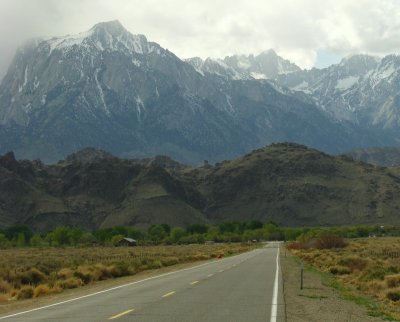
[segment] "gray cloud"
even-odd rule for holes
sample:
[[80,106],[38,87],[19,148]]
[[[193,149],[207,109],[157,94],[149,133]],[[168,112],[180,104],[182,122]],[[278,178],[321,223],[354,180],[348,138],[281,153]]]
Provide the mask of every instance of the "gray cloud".
[[278,53],[303,67],[312,67],[316,62],[318,51],[331,52],[337,55],[346,55],[354,53],[367,53],[379,55],[398,52],[400,48],[400,6],[397,0],[359,0],[355,1],[341,0],[244,0],[204,0],[200,1],[188,0],[62,0],[0,0],[0,76],[3,74],[17,46],[29,38],[41,36],[53,36],[77,33],[88,29],[97,22],[118,19],[130,32],[144,34],[151,40],[159,43],[183,58],[194,56],[209,57],[223,57],[227,55],[257,53],[273,47]]

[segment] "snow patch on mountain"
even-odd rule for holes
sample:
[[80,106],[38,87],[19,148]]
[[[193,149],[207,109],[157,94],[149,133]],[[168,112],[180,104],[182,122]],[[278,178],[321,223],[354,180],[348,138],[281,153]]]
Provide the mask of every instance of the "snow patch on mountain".
[[141,62],[138,60],[133,58],[132,61],[132,62],[135,66],[140,67],[141,66]]
[[107,115],[110,115],[110,111],[105,101],[103,90],[98,79],[98,74],[100,70],[101,69],[97,68],[94,75],[96,84],[98,89],[101,100],[102,103],[105,111]]
[[297,91],[301,91],[305,93],[311,93],[310,88],[310,87],[309,83],[303,80],[301,83],[293,87],[292,86],[292,90]]
[[50,56],[52,52],[56,49],[60,50],[73,47],[75,45],[80,45],[92,35],[94,31],[91,28],[91,30],[77,34],[78,35],[69,35],[62,37],[55,37],[50,39],[46,41],[49,46],[50,46],[48,55]]
[[252,72],[250,73],[251,77],[253,77],[255,79],[268,79],[267,75],[266,75],[262,73]]
[[24,76],[24,81],[22,85],[23,86],[19,86],[19,92],[21,93],[25,86],[26,86],[28,79],[27,74],[28,76],[28,66],[25,67]]
[[335,88],[341,91],[343,91],[347,90],[357,83],[359,79],[359,77],[355,76],[350,76],[343,79],[339,79],[336,84]]
[[383,68],[372,74],[371,77],[375,82],[376,83],[380,81],[388,78],[394,74],[398,69],[392,64],[388,64],[387,66],[383,66]]
[[145,106],[141,98],[141,97],[138,96],[135,98],[136,102],[137,114],[138,120],[141,120],[142,111],[145,109]]

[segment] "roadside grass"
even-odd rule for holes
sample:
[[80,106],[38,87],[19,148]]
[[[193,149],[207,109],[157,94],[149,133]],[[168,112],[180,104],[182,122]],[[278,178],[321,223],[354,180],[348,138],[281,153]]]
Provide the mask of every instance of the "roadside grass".
[[305,263],[305,269],[310,270],[319,274],[324,285],[336,289],[342,298],[349,300],[366,307],[370,316],[378,317],[387,320],[400,320],[400,238],[386,237],[379,238],[369,238],[353,240],[349,241],[346,247],[338,249],[318,249],[314,248],[302,249],[290,249],[291,253],[297,256],[297,260],[299,264],[302,259]]
[[178,264],[206,260],[223,256],[229,256],[251,250],[259,246],[255,244],[222,244],[198,245],[154,246],[120,247],[90,247],[78,248],[74,247],[60,248],[25,248],[0,250],[0,305],[13,300],[19,300],[59,293],[67,289],[77,288],[98,281],[132,275],[142,271],[161,268]]

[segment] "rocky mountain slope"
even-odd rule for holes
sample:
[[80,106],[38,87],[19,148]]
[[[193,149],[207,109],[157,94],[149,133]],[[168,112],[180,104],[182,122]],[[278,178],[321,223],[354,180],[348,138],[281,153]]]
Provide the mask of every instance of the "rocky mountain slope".
[[258,219],[264,221],[273,220],[283,225],[298,226],[399,223],[400,168],[387,168],[377,167],[342,156],[334,157],[301,145],[291,144],[275,144],[255,151],[237,159],[195,168],[180,165],[166,157],[143,160],[119,159],[108,154],[89,149],[71,156],[55,165],[45,165],[38,161],[17,161],[11,152],[0,157],[0,227],[18,224],[27,225],[36,230],[46,230],[58,225],[69,225],[87,229],[120,225],[148,226],[154,223],[164,223],[183,226],[193,223],[213,223],[231,220],[245,220]]
[[294,90],[302,91],[312,96],[316,101],[318,105],[339,120],[347,120],[365,127],[372,127],[384,130],[398,130],[400,115],[398,111],[398,98],[400,90],[399,82],[400,72],[400,56],[390,55],[381,59],[365,55],[356,55],[343,59],[340,63],[321,70],[313,69],[309,71],[298,71],[292,74],[285,75],[279,78],[280,83],[289,87]]
[[190,63],[183,61],[156,43],[148,41],[145,36],[131,34],[117,21],[98,24],[88,31],[77,35],[31,41],[19,50],[0,86],[0,154],[13,150],[18,158],[40,159],[46,162],[54,162],[73,152],[88,146],[106,150],[118,156],[141,158],[164,153],[184,163],[198,164],[206,160],[214,162],[239,156],[258,147],[275,142],[289,141],[301,143],[332,153],[347,151],[357,147],[390,145],[398,138],[374,131],[353,122],[335,119],[317,104],[313,98],[285,87],[281,83],[258,78],[297,74],[299,70],[297,66],[281,58],[271,51],[255,56],[227,57],[223,62],[234,75],[228,76],[220,63],[209,62],[223,69],[219,72],[205,72]]
[[[400,145],[400,114],[399,109],[400,81],[400,56],[391,55],[381,58],[364,55],[357,55],[346,57],[339,63],[323,69],[302,70],[297,66],[282,58],[271,50],[255,57],[235,56],[227,57],[223,60],[212,60],[208,59],[203,62],[198,60],[188,60],[191,64],[204,73],[213,73],[233,79],[267,79],[277,90],[294,95],[301,93],[307,97],[324,113],[332,120],[339,122],[347,122],[356,127],[355,131],[366,131],[380,137],[380,146]],[[360,142],[359,147],[363,146],[364,142]],[[372,141],[368,146],[373,146]]]

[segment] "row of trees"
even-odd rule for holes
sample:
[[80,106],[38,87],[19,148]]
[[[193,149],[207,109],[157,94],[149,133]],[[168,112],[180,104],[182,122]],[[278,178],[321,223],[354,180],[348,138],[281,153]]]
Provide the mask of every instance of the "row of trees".
[[225,222],[217,225],[193,224],[186,227],[171,227],[165,224],[158,224],[150,226],[147,230],[129,226],[108,228],[91,231],[84,231],[80,229],[63,226],[57,227],[51,231],[43,233],[35,233],[24,226],[14,226],[0,231],[0,248],[9,247],[38,246],[71,246],[104,245],[108,246],[115,245],[123,236],[135,239],[141,244],[180,244],[203,243],[207,241],[222,242],[240,242],[270,240],[307,240],[314,237],[318,237],[321,233],[328,232],[347,238],[352,238],[374,236],[400,236],[400,226],[354,226],[323,228],[296,228],[280,227],[274,222],[263,223],[257,220],[246,222]]

